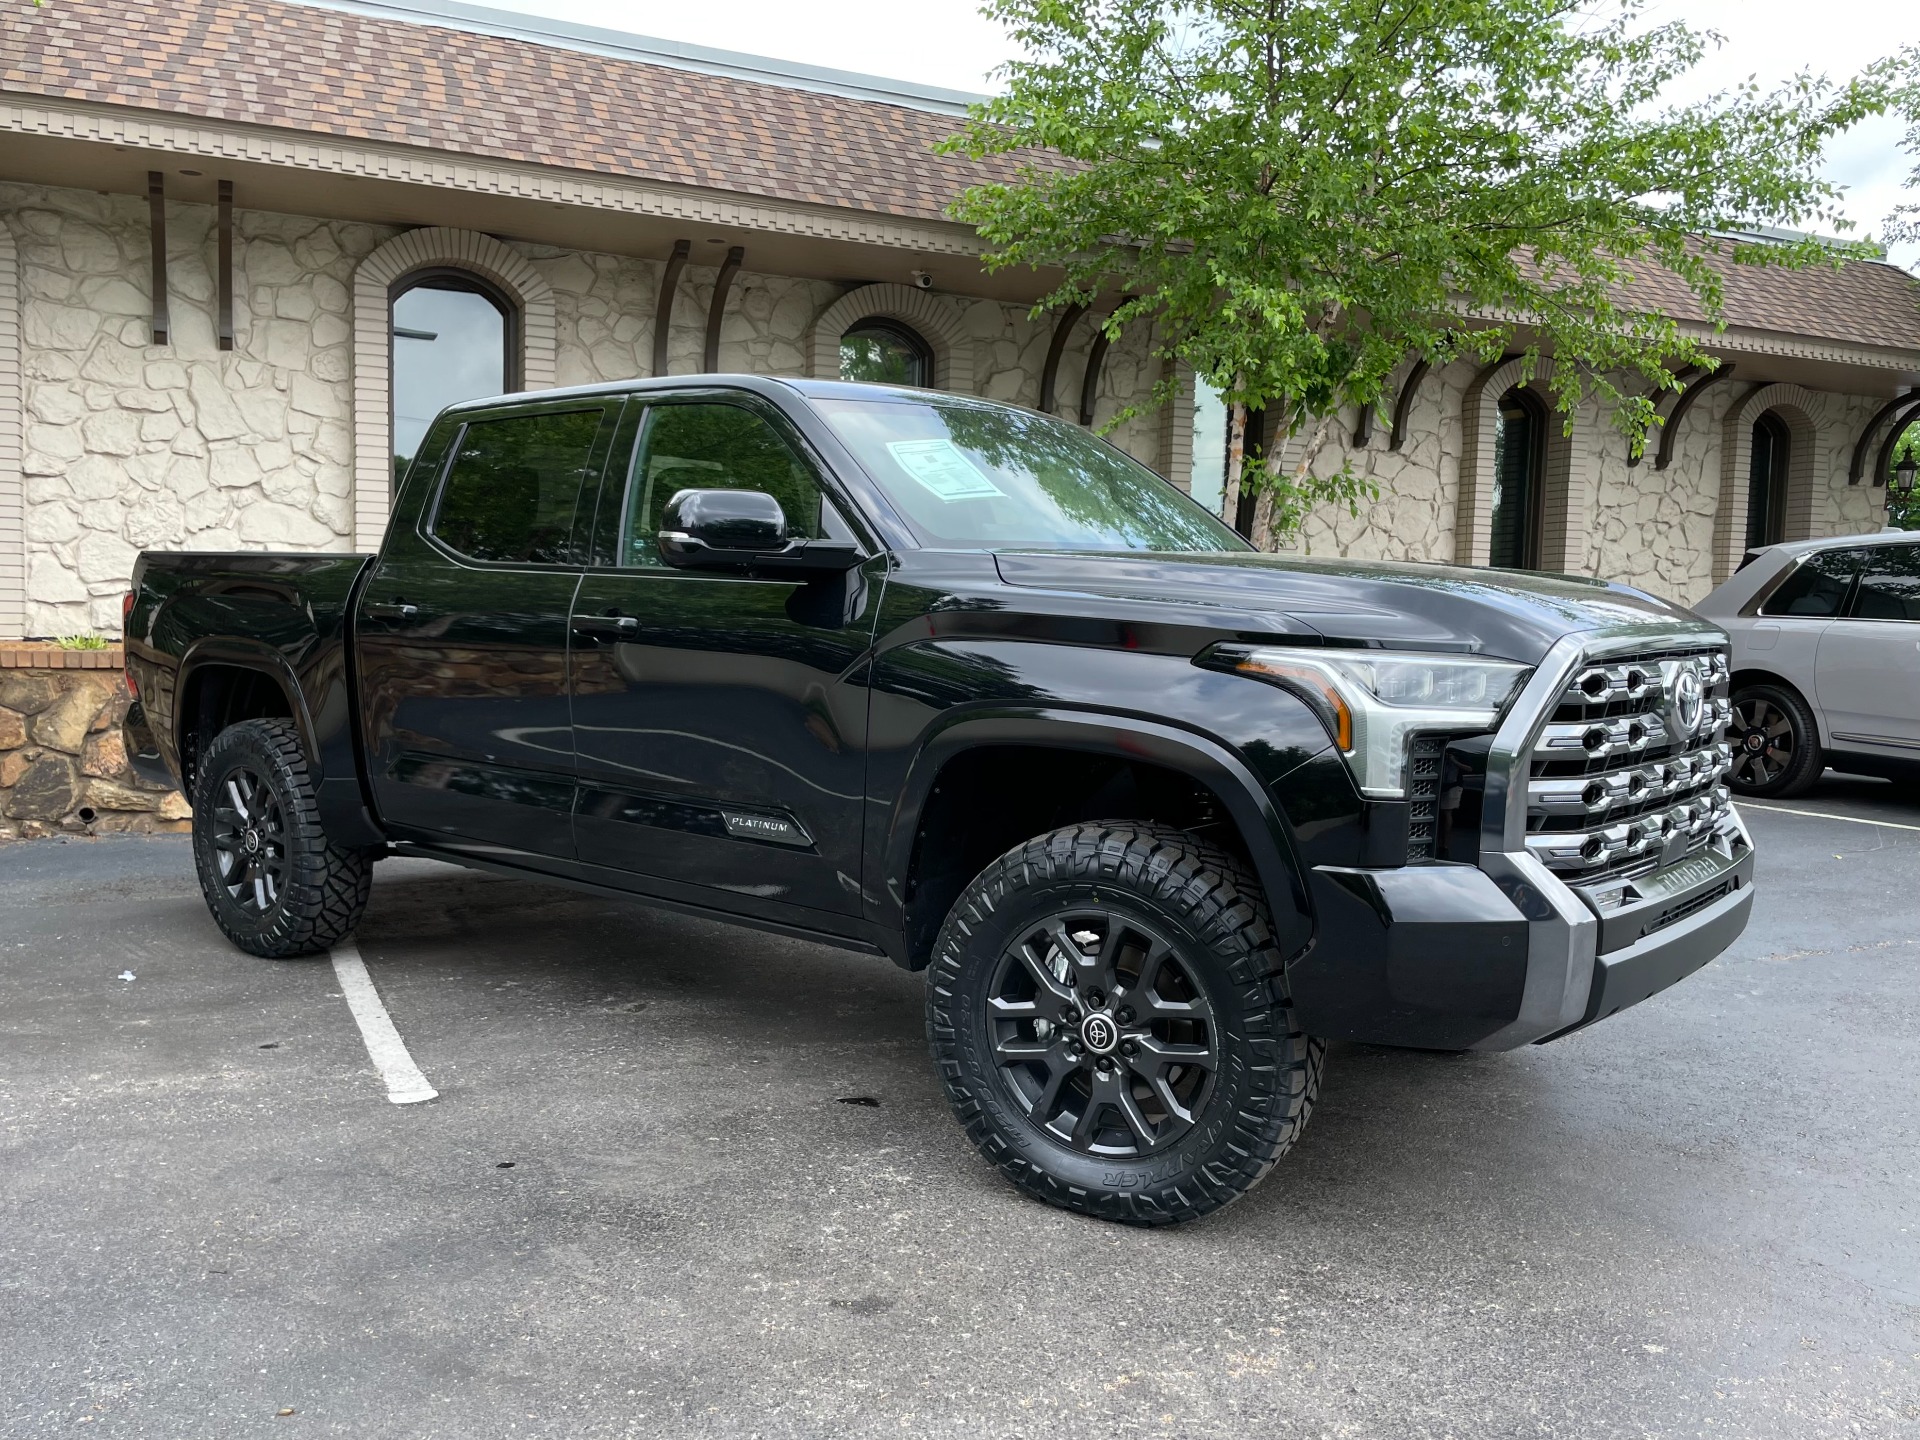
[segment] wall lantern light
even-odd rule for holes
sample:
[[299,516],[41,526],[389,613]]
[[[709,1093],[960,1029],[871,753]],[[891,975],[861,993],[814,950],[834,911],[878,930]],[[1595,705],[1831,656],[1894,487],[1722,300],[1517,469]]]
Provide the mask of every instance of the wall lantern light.
[[1893,471],[1893,487],[1896,493],[1905,499],[1913,493],[1916,477],[1916,460],[1910,452]]

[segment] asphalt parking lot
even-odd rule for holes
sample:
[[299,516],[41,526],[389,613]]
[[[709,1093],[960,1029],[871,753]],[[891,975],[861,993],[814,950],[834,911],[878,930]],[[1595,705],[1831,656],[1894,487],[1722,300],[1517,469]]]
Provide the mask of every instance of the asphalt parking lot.
[[1079,1219],[1022,1199],[977,1158],[949,1117],[924,1053],[921,981],[881,962],[569,892],[406,861],[383,864],[357,945],[436,1101],[390,1105],[328,962],[259,962],[227,947],[203,910],[180,839],[33,842],[0,852],[0,1433],[165,1436],[1480,1436],[1915,1435],[1920,1419],[1920,796],[1833,776],[1804,801],[1745,812],[1762,850],[1756,920],[1737,948],[1676,989],[1568,1041],[1503,1055],[1451,1057],[1340,1045],[1304,1142],[1245,1202],[1191,1228],[1143,1233]]

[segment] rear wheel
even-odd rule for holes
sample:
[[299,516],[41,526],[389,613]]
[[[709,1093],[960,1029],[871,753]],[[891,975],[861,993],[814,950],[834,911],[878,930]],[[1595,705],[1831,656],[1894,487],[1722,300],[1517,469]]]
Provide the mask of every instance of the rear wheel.
[[1729,787],[1741,794],[1766,798],[1788,797],[1808,790],[1825,769],[1816,724],[1808,706],[1796,692],[1781,686],[1753,685],[1741,688],[1732,698],[1733,715],[1728,735],[1734,752]]
[[978,1148],[1014,1183],[1042,1200],[1101,1218],[1148,1225],[1188,1220],[1232,1202],[1258,1181],[1303,1131],[1317,1091],[1325,1048],[1296,1028],[1283,992],[1282,963],[1259,889],[1234,858],[1177,830],[1127,821],[1060,829],[1010,851],[979,876],[957,901],[936,943],[928,996],[929,1038],[950,1102]]
[[267,958],[292,958],[319,953],[350,934],[364,910],[370,889],[371,861],[365,852],[331,844],[320,823],[314,789],[297,733],[289,720],[255,719],[231,726],[213,740],[199,762],[193,799],[193,841],[196,866],[206,902],[218,926],[239,949]]

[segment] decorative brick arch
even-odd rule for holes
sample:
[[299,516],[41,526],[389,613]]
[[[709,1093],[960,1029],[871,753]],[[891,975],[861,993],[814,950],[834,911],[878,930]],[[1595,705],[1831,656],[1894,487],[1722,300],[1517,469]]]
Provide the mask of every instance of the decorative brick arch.
[[353,362],[355,543],[359,549],[377,549],[384,533],[392,491],[391,338],[390,295],[393,284],[410,274],[430,267],[467,270],[498,288],[516,305],[521,387],[531,390],[552,387],[556,372],[556,321],[553,294],[547,282],[525,258],[496,239],[478,232],[429,226],[407,232],[378,247],[361,262],[355,273]]
[[970,341],[953,309],[929,293],[902,284],[876,283],[853,290],[828,306],[815,321],[809,359],[809,375],[816,378],[837,378],[840,374],[840,341],[847,330],[860,320],[875,317],[890,318],[910,327],[926,341],[934,355],[934,388],[965,394],[973,392],[973,355]]
[[1784,512],[1783,538],[1789,540],[1812,538],[1816,494],[1815,477],[1826,472],[1824,442],[1826,396],[1797,385],[1777,382],[1756,387],[1730,408],[1723,422],[1721,486],[1715,528],[1712,576],[1716,585],[1733,574],[1744,554],[1753,429],[1760,417],[1770,411],[1776,413],[1789,430],[1788,483]]
[[[1463,400],[1463,437],[1455,535],[1455,564],[1483,566],[1490,564],[1490,526],[1498,400],[1521,381],[1527,358],[1518,355],[1483,369],[1468,386]],[[1542,504],[1540,562],[1543,570],[1572,571],[1583,569],[1587,562],[1586,518],[1590,508],[1590,483],[1584,458],[1579,455],[1560,418],[1547,387],[1554,370],[1551,356],[1538,359],[1527,388],[1539,397],[1549,418],[1540,495]]]
[[15,243],[5,220],[0,218],[0,640],[24,637],[26,614],[23,457],[24,403],[20,284]]

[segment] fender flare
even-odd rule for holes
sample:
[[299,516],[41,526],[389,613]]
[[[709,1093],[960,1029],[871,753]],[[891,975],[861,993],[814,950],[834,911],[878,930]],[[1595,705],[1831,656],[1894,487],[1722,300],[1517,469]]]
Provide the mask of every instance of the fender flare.
[[1040,746],[1146,762],[1181,773],[1203,785],[1220,800],[1247,847],[1268,900],[1283,953],[1290,963],[1307,945],[1313,934],[1313,912],[1305,874],[1286,818],[1262,781],[1236,752],[1201,733],[1170,724],[1111,713],[1050,706],[995,706],[957,710],[923,737],[893,807],[884,844],[885,873],[891,880],[908,875],[920,821],[935,783],[948,762],[964,752],[992,745]]
[[264,643],[226,637],[209,637],[193,642],[182,655],[176,678],[172,742],[184,776],[186,752],[182,742],[190,719],[185,699],[198,672],[211,667],[238,669],[266,675],[276,682],[286,699],[306,759],[316,784],[326,778],[312,719],[296,672],[283,654]]

